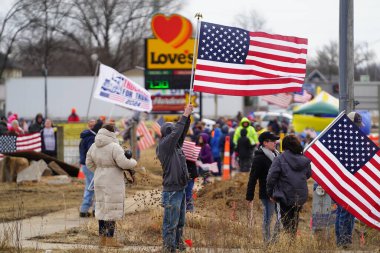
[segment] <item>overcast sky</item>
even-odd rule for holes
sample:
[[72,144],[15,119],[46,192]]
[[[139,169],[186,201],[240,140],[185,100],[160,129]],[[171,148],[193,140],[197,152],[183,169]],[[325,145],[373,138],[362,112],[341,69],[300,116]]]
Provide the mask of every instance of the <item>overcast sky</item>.
[[[183,8],[179,13],[192,21],[195,29],[195,23],[194,14],[197,12],[202,12],[204,21],[217,23],[225,25],[233,25],[235,18],[238,14],[252,9],[258,12],[260,16],[266,20],[266,27],[273,33],[304,37],[309,39],[309,56],[313,56],[318,49],[332,40],[338,41],[339,37],[339,0],[178,0],[184,2]],[[375,50],[376,56],[376,60],[380,62],[380,0],[358,0],[354,2],[354,38],[356,42],[367,42],[369,49]],[[5,10],[9,9],[12,0],[0,0],[0,14],[3,14]]]
[[[202,12],[204,21],[226,25],[233,25],[236,15],[252,9],[259,13],[266,21],[266,26],[272,33],[304,37],[309,39],[309,55],[314,55],[317,49],[321,48],[325,44],[332,40],[338,41],[339,37],[339,0],[232,0],[185,0],[184,9],[179,13],[193,21],[195,27],[194,13],[198,12]],[[377,55],[376,60],[380,62],[380,0],[358,0],[354,2],[354,36],[355,42],[367,42],[369,49],[373,49]]]

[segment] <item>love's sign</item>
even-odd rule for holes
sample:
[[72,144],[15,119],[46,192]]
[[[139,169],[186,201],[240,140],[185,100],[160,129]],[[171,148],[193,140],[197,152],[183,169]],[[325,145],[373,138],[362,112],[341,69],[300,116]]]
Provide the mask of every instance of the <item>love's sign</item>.
[[195,40],[191,38],[192,32],[192,25],[189,20],[177,14],[174,14],[168,17],[162,14],[158,14],[153,17],[151,23],[152,30],[155,37],[156,38],[146,39],[146,70],[153,70],[180,69],[184,70],[192,69],[193,49]]

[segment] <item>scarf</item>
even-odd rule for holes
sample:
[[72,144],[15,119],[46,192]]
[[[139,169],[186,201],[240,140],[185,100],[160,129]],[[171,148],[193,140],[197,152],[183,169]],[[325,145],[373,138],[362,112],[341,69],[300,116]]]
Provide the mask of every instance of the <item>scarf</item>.
[[267,157],[272,161],[274,160],[274,158],[280,154],[276,149],[273,151],[270,150],[264,147],[261,147],[262,150]]

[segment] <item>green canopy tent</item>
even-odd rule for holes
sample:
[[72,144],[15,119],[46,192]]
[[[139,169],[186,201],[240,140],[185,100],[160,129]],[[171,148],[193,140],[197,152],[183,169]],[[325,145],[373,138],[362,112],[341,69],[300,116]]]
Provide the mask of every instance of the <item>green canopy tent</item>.
[[334,116],[338,115],[339,111],[339,100],[336,98],[330,95],[329,93],[322,91],[312,100],[307,103],[304,104],[295,108],[294,109],[293,114],[298,114],[319,115],[329,115]]

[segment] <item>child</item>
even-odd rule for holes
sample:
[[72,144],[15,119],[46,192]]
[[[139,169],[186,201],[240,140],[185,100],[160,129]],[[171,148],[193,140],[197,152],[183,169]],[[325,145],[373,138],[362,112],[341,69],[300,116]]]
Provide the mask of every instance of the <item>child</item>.
[[[209,138],[208,134],[204,133],[201,133],[198,139],[198,145],[201,146],[200,157],[201,162],[204,164],[210,164],[214,162],[212,154],[211,148],[208,142],[209,142]],[[210,182],[206,179],[208,179],[209,173],[208,171],[203,171],[205,170],[200,169],[200,173],[203,178],[203,184],[206,184]]]

